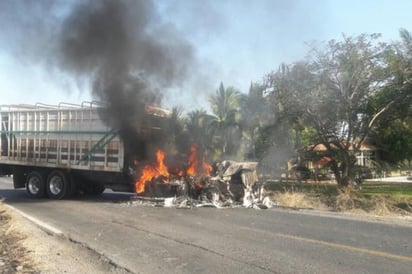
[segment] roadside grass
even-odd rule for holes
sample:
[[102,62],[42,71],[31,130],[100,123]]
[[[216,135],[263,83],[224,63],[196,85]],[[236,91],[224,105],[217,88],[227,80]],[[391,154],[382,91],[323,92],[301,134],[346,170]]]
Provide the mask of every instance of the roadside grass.
[[325,183],[293,183],[267,182],[265,185],[265,191],[272,193],[273,199],[283,206],[298,208],[305,208],[324,209],[336,211],[354,212],[359,213],[377,215],[412,215],[412,184],[402,183],[373,183],[363,184],[359,187],[348,187],[344,188],[340,187],[335,184]]
[[265,184],[265,191],[272,193],[273,199],[282,206],[297,208],[306,208],[321,209],[325,210],[330,208],[333,204],[336,196],[338,195],[339,191],[336,185],[330,184],[323,184],[319,183],[317,184],[281,182],[269,182]]
[[360,191],[364,196],[369,197],[370,200],[377,200],[381,205],[385,205],[389,211],[392,210],[400,212],[407,212],[412,213],[412,183],[368,183],[363,185]]
[[363,184],[361,188],[361,193],[368,195],[382,195],[401,196],[412,197],[412,183],[389,183],[391,184],[385,183],[366,183],[368,184]]
[[337,195],[338,193],[338,188],[336,184],[318,183],[293,183],[277,182],[271,181],[273,182],[267,182],[265,185],[265,189],[272,191],[283,191],[285,192],[292,191],[311,193],[316,193],[328,195]]

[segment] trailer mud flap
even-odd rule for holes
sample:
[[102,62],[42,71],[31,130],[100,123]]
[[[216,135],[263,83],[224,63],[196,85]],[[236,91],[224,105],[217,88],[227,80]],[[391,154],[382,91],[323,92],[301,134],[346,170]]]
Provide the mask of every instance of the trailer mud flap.
[[27,175],[24,169],[22,168],[17,167],[13,168],[13,183],[14,189],[22,188],[26,187],[25,186]]

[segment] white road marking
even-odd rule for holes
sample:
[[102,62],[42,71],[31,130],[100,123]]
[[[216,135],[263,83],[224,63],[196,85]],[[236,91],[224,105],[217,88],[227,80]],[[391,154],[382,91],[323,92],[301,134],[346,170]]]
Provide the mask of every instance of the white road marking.
[[60,230],[34,217],[29,215],[14,207],[10,205],[6,204],[5,205],[5,206],[16,212],[21,215],[25,218],[37,225],[43,229],[47,231],[56,235],[63,235],[63,232]]

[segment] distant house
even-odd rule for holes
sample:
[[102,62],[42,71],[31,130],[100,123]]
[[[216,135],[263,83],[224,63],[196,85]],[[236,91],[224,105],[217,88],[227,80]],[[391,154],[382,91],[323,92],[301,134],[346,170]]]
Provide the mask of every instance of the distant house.
[[[326,174],[330,174],[329,164],[336,160],[326,153],[327,149],[325,145],[321,144],[316,144],[304,148],[302,156],[300,165],[306,167],[315,174],[319,175]],[[357,165],[362,167],[369,168],[373,167],[376,160],[379,160],[379,150],[375,146],[367,144],[362,144],[358,152],[356,153]],[[352,147],[348,148],[352,150]]]
[[[357,161],[357,165],[367,167],[373,167],[373,162],[379,159],[378,154],[379,150],[375,146],[367,144],[362,144],[359,150],[356,155]],[[314,152],[320,156],[326,153],[327,149],[324,144],[319,144],[306,147],[305,150]],[[325,156],[310,163],[315,166],[322,166],[334,160],[330,157]],[[348,149],[352,150],[352,146]]]
[[359,151],[356,156],[357,160],[357,165],[367,167],[373,167],[373,163],[379,160],[379,150],[375,146],[367,144],[362,144]]

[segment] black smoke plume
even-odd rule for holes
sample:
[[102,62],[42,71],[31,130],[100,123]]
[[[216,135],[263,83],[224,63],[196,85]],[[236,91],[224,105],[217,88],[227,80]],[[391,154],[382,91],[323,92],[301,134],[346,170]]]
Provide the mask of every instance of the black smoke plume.
[[[127,143],[134,144],[133,150],[139,150],[140,158],[144,158],[149,145],[153,140],[152,136],[137,133],[144,128],[151,128],[151,121],[145,114],[145,105],[150,104],[160,105],[162,95],[162,91],[167,88],[179,86],[184,80],[193,61],[193,51],[191,45],[169,24],[163,23],[151,1],[147,0],[102,0],[76,1],[67,3],[63,1],[4,1],[0,6],[4,10],[0,12],[10,29],[10,35],[14,50],[18,49],[18,55],[27,60],[36,60],[43,59],[44,63],[79,79],[90,81],[93,97],[107,106],[101,114],[104,121],[111,127],[119,131],[122,137]],[[132,140],[138,136],[140,140]]]
[[[131,144],[137,142],[141,157],[147,148],[144,138],[138,131],[142,126],[151,127],[150,122],[145,114],[145,104],[160,104],[161,96],[161,89],[175,85],[183,80],[192,59],[192,50],[189,44],[175,33],[172,29],[158,23],[160,21],[151,2],[144,0],[117,1],[113,0],[95,1],[91,0],[78,4],[63,22],[58,41],[59,66],[72,72],[81,75],[88,74],[92,80],[93,94],[107,105],[102,117],[111,127],[119,129],[125,142],[140,135],[140,140],[130,140]],[[152,137],[146,136],[152,141]]]

